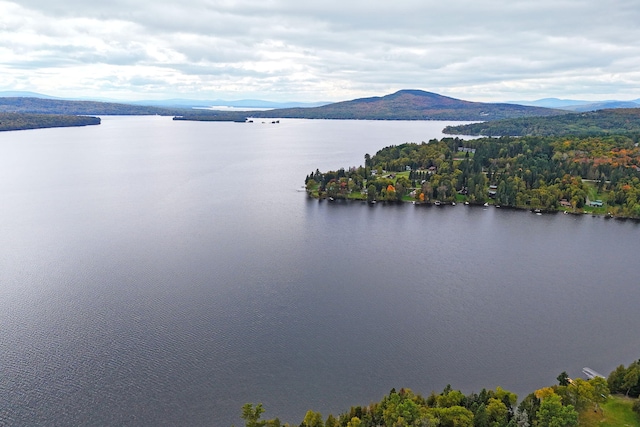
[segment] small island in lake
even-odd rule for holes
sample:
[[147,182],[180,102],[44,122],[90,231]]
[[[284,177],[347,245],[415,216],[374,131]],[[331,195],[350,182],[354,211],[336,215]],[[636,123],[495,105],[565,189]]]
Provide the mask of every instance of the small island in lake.
[[372,156],[365,154],[363,166],[324,172],[317,170],[306,177],[305,183],[308,194],[319,199],[397,202],[410,202],[423,205],[440,205],[458,203],[502,206],[542,212],[590,213],[611,217],[640,218],[640,134],[580,137],[576,136],[537,136],[469,139],[447,138],[420,143],[408,143],[386,147]]

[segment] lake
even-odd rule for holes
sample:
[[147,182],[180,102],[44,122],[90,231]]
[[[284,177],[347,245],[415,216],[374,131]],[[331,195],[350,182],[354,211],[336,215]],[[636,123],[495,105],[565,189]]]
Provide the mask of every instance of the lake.
[[640,357],[640,271],[637,260],[640,223],[587,216],[541,215],[503,209],[461,206],[430,207],[316,201],[299,190],[309,172],[359,165],[383,146],[441,138],[445,122],[282,120],[277,124],[175,122],[165,117],[104,117],[101,126],[0,133],[0,425],[241,426],[240,407],[248,402],[265,404],[265,418],[279,416],[282,422],[300,423],[308,409],[337,415],[350,407],[380,400],[392,388],[407,387],[425,395],[449,385],[466,393],[501,386],[520,395],[554,383],[560,371],[578,377],[585,365],[605,374]]

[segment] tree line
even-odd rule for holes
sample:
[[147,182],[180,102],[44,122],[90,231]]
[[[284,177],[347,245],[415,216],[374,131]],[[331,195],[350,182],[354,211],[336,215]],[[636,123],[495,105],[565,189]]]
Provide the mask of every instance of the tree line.
[[524,136],[528,135],[545,136],[574,135],[591,136],[617,134],[640,134],[640,108],[622,108],[620,109],[607,109],[590,112],[574,113],[544,117],[523,117],[454,126],[448,126],[442,131],[446,134],[497,136]]
[[99,117],[67,115],[45,114],[14,113],[0,113],[0,131],[8,131],[45,128],[96,125],[102,123]]
[[[634,398],[633,408],[640,424],[640,361],[635,361],[626,368],[622,365],[612,372],[607,379],[597,376],[591,379],[572,379],[563,371],[557,378],[558,384],[536,390],[528,395],[517,405],[517,395],[499,387],[494,390],[486,390],[466,395],[448,385],[441,393],[431,393],[427,398],[408,389],[392,390],[378,402],[363,406],[354,406],[337,417],[331,414],[324,418],[321,413],[309,410],[298,427],[519,427],[571,427],[580,425],[581,419],[587,418],[591,412],[602,413],[602,405],[609,399],[610,393],[623,393]],[[278,418],[262,420],[263,406],[248,403],[243,406],[241,415],[246,427],[292,427],[289,423],[282,424]]]

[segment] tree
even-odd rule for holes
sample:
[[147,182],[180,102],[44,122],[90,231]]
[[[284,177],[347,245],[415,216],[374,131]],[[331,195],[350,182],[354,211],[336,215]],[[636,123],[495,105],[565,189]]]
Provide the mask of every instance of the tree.
[[492,422],[491,425],[496,425],[501,426],[506,424],[507,420],[508,410],[505,404],[500,400],[496,398],[490,398],[488,403],[486,407],[486,411],[490,421]]
[[451,406],[453,407],[441,408],[433,408],[432,410],[435,417],[439,419],[441,427],[473,427],[473,420],[474,416],[472,412],[465,408],[460,406]]
[[639,384],[640,380],[640,362],[633,362],[627,369],[623,379],[622,388],[627,390],[625,394],[628,398],[630,390],[635,387]]
[[518,407],[514,412],[512,420],[513,420],[516,427],[530,427],[530,423],[528,414],[526,410],[522,410],[522,412]]
[[360,419],[358,417],[354,417],[348,422],[346,427],[361,427],[362,423]]
[[606,380],[602,377],[598,376],[588,381],[592,386],[594,390],[594,401],[597,409],[599,406],[599,404],[605,401],[610,392]]
[[319,412],[315,412],[311,410],[308,410],[304,418],[303,423],[305,427],[325,427],[322,417],[322,416]]
[[266,421],[260,421],[261,414],[265,411],[261,403],[256,405],[254,409],[253,404],[247,403],[242,407],[241,418],[245,420],[246,427],[261,427],[266,425]]
[[624,383],[624,379],[626,372],[624,365],[619,365],[615,370],[610,373],[607,379],[608,386],[611,393],[617,393],[622,391],[622,384]]
[[327,417],[325,424],[325,427],[338,427],[339,425],[339,423],[337,419],[331,414]]
[[544,398],[541,403],[537,416],[539,426],[550,427],[573,427],[578,425],[578,414],[572,405],[563,406],[560,397],[555,393]]
[[584,409],[591,404],[595,402],[595,395],[593,386],[587,381],[581,378],[577,378],[570,384],[566,388],[567,396],[578,412]]
[[371,184],[370,184],[367,189],[367,200],[368,202],[372,202],[376,200],[377,193],[376,195],[376,189],[375,185]]
[[560,386],[568,386],[570,382],[569,381],[569,377],[566,371],[563,371],[562,373],[558,375],[557,380]]
[[317,184],[317,183],[314,179],[310,179],[307,181],[306,188],[307,192],[311,192],[316,188]]
[[474,427],[488,427],[490,426],[489,421],[489,416],[488,418],[486,407],[484,403],[480,404],[475,412],[474,419]]
[[396,188],[391,184],[390,183],[387,187],[386,192],[386,198],[384,198],[388,201],[395,201],[396,199]]

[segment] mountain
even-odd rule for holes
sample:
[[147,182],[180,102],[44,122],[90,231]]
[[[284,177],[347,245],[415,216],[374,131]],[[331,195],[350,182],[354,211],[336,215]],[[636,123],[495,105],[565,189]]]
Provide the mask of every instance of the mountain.
[[31,98],[52,99],[61,99],[55,97],[42,94],[34,92],[26,91],[0,91],[0,98],[13,97],[26,97]]
[[544,116],[562,114],[566,112],[552,109],[503,103],[486,103],[465,101],[429,92],[418,90],[402,90],[395,93],[380,97],[364,98],[330,104],[322,106],[309,108],[295,108],[279,109],[249,114],[253,117],[286,118],[335,119],[404,120],[448,120],[485,121],[516,117]]

